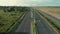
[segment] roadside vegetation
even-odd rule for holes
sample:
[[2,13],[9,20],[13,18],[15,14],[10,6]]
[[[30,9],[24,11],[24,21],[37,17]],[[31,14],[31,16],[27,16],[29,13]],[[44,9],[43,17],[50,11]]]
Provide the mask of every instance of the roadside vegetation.
[[38,22],[36,21],[34,17],[35,17],[34,14],[33,10],[32,12],[31,10],[31,17],[33,20],[32,21],[32,25],[31,23],[32,27],[32,34],[38,34],[37,27],[36,26]]
[[0,7],[0,32],[12,32],[18,25],[19,24],[21,23],[25,16],[27,11],[28,11],[30,10],[26,7]]

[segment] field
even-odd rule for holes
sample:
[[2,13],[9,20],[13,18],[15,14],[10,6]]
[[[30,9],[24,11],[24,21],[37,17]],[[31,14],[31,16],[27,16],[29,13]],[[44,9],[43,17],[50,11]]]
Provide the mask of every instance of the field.
[[60,8],[38,8],[41,10],[48,14],[49,14],[59,19],[60,19]]
[[21,7],[3,7],[1,8],[0,6],[0,32],[9,32],[13,31],[16,27],[17,25],[18,27],[19,22],[20,24],[22,20],[23,20],[26,13],[27,12],[23,12],[26,10],[23,11],[24,6],[23,8]]

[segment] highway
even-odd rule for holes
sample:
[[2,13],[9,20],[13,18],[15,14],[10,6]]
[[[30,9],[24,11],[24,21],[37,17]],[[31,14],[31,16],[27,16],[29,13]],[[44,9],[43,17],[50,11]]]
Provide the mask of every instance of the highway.
[[47,24],[48,22],[42,18],[39,14],[37,10],[33,10],[35,11],[32,13],[34,13],[35,21],[37,21],[37,25],[36,26],[38,33],[39,34],[58,34]]
[[24,19],[15,31],[16,32],[18,33],[19,31],[19,33],[30,34],[31,30],[31,16],[30,12],[27,12],[25,18]]
[[[33,29],[31,28],[32,18],[31,18],[31,12],[33,13],[33,19],[35,19],[36,22],[38,23],[35,25],[37,29],[38,34],[58,34],[47,23],[48,23],[45,19],[42,18],[39,14],[37,10],[32,9],[33,11],[26,13],[26,15],[23,21],[21,22],[21,24],[17,27],[17,29],[14,31],[18,33],[31,34],[31,30]],[[32,32],[33,32],[33,31]]]

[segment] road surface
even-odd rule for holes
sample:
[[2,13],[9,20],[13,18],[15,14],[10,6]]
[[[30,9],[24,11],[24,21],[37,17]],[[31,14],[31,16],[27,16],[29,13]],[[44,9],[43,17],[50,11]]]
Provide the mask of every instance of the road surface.
[[21,33],[22,32],[26,34],[26,33],[29,34],[30,34],[31,30],[31,16],[30,12],[28,12],[25,17],[24,19],[15,31],[16,32],[20,32]]
[[[42,18],[41,17],[37,11],[33,9],[32,8],[33,12],[32,10],[33,16],[33,20],[34,18],[36,22],[37,20],[38,24],[36,26],[38,34],[57,34],[47,23],[47,21],[46,21]],[[18,33],[22,32],[26,34],[27,32],[27,34],[31,34],[31,23],[32,21],[31,14],[32,13],[28,12],[25,17],[24,19],[15,31],[16,32],[20,32]]]
[[41,17],[38,12],[39,11],[34,10],[34,13],[33,11],[35,19],[38,23],[36,26],[38,33],[39,34],[58,34],[50,27],[49,26],[47,23],[47,21],[46,21],[42,18]]

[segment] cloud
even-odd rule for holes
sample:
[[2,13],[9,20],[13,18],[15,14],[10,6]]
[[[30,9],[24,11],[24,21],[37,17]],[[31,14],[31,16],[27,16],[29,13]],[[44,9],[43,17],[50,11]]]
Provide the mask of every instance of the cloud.
[[34,6],[47,5],[56,5],[58,2],[59,4],[58,5],[60,5],[60,1],[60,0],[54,1],[56,0],[0,0],[0,6]]
[[0,6],[10,6],[11,4],[11,6],[16,4],[17,0],[0,0]]

